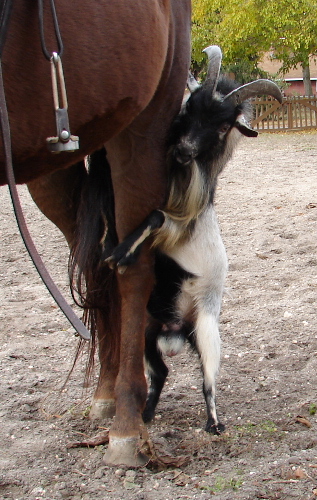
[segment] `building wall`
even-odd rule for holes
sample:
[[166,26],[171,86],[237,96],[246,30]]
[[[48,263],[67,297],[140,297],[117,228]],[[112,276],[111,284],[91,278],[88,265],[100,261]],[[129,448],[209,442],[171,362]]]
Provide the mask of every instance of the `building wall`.
[[[300,65],[296,67],[289,70],[283,77],[290,85],[285,91],[285,95],[289,96],[294,95],[304,95],[304,89],[302,69]],[[262,69],[266,71],[271,75],[277,75],[281,66],[281,62],[276,59],[272,58],[272,53],[268,53],[264,55],[263,60],[259,65]],[[312,86],[313,94],[317,95],[316,83],[317,75],[317,61],[314,57],[310,57],[310,70],[311,78],[315,78],[312,81]],[[288,81],[289,78],[292,81]]]
[[[287,96],[294,96],[298,95],[302,96],[305,95],[304,85],[303,81],[298,80],[296,81],[287,82],[290,84],[288,88],[284,90],[284,94]],[[317,81],[313,79],[312,84],[312,90],[314,95],[317,95],[317,88],[316,90]]]

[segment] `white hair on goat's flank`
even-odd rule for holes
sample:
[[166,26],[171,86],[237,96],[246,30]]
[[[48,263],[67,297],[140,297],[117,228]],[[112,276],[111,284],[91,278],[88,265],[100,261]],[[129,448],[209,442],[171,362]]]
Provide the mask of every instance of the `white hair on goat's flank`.
[[[197,220],[193,231],[188,240],[170,249],[166,250],[166,254],[185,270],[199,278],[203,291],[209,287],[207,286],[223,283],[227,270],[227,260],[225,248],[222,240],[216,214],[213,205],[209,205],[205,211]],[[191,281],[195,282],[195,278]]]

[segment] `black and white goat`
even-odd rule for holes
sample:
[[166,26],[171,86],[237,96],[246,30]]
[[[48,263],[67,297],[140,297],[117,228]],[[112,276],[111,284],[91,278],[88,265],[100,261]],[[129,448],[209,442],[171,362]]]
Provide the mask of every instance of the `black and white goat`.
[[152,212],[135,232],[116,248],[108,262],[113,268],[117,264],[120,273],[137,258],[138,250],[143,241],[154,232],[156,284],[148,305],[150,315],[146,336],[145,356],[148,367],[150,384],[146,406],[143,416],[145,421],[152,420],[168,371],[161,354],[173,355],[179,352],[186,339],[197,351],[201,362],[203,374],[203,388],[207,409],[206,431],[218,434],[225,428],[218,420],[215,402],[215,388],[220,359],[220,340],[218,322],[227,267],[227,257],[220,233],[213,204],[218,175],[230,158],[241,136],[254,137],[258,135],[249,124],[252,117],[252,108],[247,99],[258,94],[269,94],[281,102],[281,93],[273,82],[266,80],[258,80],[239,87],[232,81],[219,76],[222,55],[218,46],[212,46],[205,49],[209,59],[207,79],[201,87],[191,76],[187,84],[191,93],[173,124],[169,141],[168,166],[169,181],[167,202],[164,211],[158,210]]

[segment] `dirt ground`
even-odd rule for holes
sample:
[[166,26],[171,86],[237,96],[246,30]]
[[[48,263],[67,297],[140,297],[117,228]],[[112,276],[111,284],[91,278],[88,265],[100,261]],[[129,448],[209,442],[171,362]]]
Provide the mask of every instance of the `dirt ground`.
[[[226,433],[220,437],[209,436],[202,429],[205,423],[205,408],[201,388],[202,383],[198,360],[188,351],[168,361],[170,375],[159,404],[156,419],[147,429],[158,452],[176,457],[171,468],[133,470],[107,467],[103,462],[103,444],[93,448],[68,448],[69,444],[95,434],[109,427],[110,422],[92,423],[87,418],[93,387],[83,390],[84,354],[78,363],[68,384],[62,387],[71,366],[77,343],[73,331],[46,291],[29,260],[18,233],[6,187],[0,188],[1,238],[0,252],[1,352],[0,500],[120,499],[151,500],[197,499],[246,500],[310,500],[317,499],[317,405],[316,382],[317,354],[317,318],[315,306],[317,291],[317,132],[279,135],[261,135],[256,139],[245,139],[221,177],[217,194],[216,206],[230,265],[221,318],[222,361],[218,384],[218,412],[226,426]],[[21,186],[20,191],[28,220],[38,248],[58,285],[67,293],[67,248],[62,236],[36,209],[25,188]]]

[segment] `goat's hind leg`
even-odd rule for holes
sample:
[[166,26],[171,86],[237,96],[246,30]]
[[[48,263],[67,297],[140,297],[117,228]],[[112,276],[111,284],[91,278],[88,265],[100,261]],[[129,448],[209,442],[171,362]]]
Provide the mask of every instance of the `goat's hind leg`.
[[146,405],[142,415],[144,423],[149,423],[154,417],[156,408],[166,379],[168,374],[168,369],[163,360],[162,355],[157,345],[158,336],[161,332],[162,324],[152,319],[146,331],[145,356],[148,374],[149,382],[148,394],[147,396]]
[[205,428],[206,431],[214,434],[219,434],[224,431],[224,425],[219,422],[216,409],[216,402],[215,398],[216,392],[216,378],[218,373],[220,361],[220,339],[218,325],[218,320],[216,315],[202,309],[198,312],[196,324],[196,333],[195,344],[201,360],[203,376],[203,391],[205,398],[207,410],[207,422]]

